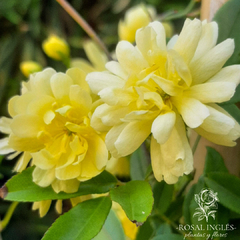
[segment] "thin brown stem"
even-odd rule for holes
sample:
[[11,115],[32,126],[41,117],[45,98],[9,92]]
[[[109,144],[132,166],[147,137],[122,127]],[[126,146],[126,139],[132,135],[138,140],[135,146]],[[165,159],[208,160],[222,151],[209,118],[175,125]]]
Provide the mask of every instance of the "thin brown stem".
[[97,35],[93,29],[90,26],[82,17],[69,3],[64,0],[56,0],[71,17],[81,26],[91,39],[93,39],[100,48],[105,52],[109,59],[110,60],[112,59],[106,47],[99,37]]

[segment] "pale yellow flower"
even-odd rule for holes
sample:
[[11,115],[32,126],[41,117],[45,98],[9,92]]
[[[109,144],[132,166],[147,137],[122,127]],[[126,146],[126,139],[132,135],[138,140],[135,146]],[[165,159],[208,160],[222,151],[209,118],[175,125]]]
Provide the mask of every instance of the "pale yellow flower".
[[135,37],[136,31],[140,28],[147,26],[155,17],[156,13],[155,9],[151,6],[147,6],[143,4],[139,4],[131,8],[126,12],[124,20],[120,20],[119,24],[118,25],[118,33],[120,40],[126,40],[130,42],[134,42],[135,41]]
[[20,68],[21,72],[25,75],[23,76],[29,77],[29,75],[35,72],[38,72],[42,70],[42,66],[38,63],[33,61],[24,61],[20,63]]
[[106,144],[112,155],[117,158],[128,155],[135,151],[151,133],[151,157],[154,175],[158,181],[164,180],[168,183],[175,183],[179,177],[192,171],[193,157],[186,135],[185,124],[209,140],[215,143],[228,146],[235,146],[235,141],[240,135],[240,126],[232,117],[216,104],[229,100],[233,95],[240,80],[240,65],[235,65],[222,68],[225,63],[234,51],[234,43],[233,39],[228,39],[217,45],[218,27],[215,22],[208,23],[204,21],[187,19],[179,36],[175,36],[166,44],[164,28],[160,22],[154,22],[143,28],[138,30],[136,34],[136,47],[126,41],[119,42],[116,49],[117,61],[111,61],[106,64],[107,71],[87,74],[87,80],[93,92],[99,95],[105,103],[96,108],[90,124],[97,130],[108,131],[106,138]]
[[68,70],[66,74],[54,72],[56,71],[50,68],[38,73],[31,75],[30,80],[23,84],[21,96],[15,96],[9,100],[9,113],[12,118],[1,118],[0,130],[10,135],[2,141],[0,148],[0,154],[6,154],[14,151],[23,152],[23,157],[19,160],[16,170],[23,170],[27,165],[32,156],[32,165],[36,166],[33,172],[33,181],[40,186],[45,187],[51,185],[56,192],[63,191],[69,193],[77,191],[81,181],[87,180],[101,173],[104,169],[108,160],[108,153],[102,136],[90,126],[90,122],[93,104],[88,85],[85,79],[85,73],[77,68]]
[[70,50],[68,45],[66,41],[63,39],[55,35],[51,35],[43,42],[42,46],[45,53],[51,58],[58,60],[64,61],[64,60],[69,58]]

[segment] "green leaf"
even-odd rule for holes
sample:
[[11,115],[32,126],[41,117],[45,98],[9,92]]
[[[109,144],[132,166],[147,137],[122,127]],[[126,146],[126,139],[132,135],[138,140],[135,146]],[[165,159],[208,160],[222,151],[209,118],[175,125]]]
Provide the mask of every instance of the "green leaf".
[[153,203],[153,196],[150,185],[147,182],[143,181],[138,180],[134,181],[131,181],[127,183],[123,186],[118,187],[110,191],[110,196],[112,200],[120,204],[127,216],[130,220],[138,225],[138,226],[145,222],[147,218],[150,214],[152,209]]
[[102,229],[97,236],[92,239],[94,240],[126,240],[124,232],[121,224],[119,220],[113,210],[111,210],[104,224]]
[[177,198],[173,201],[170,203],[170,205],[164,215],[168,217],[171,221],[178,221],[180,217],[181,219],[182,213],[182,211],[184,198],[182,196],[178,198]]
[[240,179],[233,175],[231,175],[227,173],[219,173],[215,172],[217,173],[212,173],[207,176],[209,177],[205,177],[205,181],[208,186],[209,187],[213,190],[218,193],[218,197],[221,204],[231,210],[235,212],[240,213],[240,187],[239,189],[240,183]]
[[149,164],[146,157],[146,152],[144,151],[144,147],[143,145],[135,151],[131,156],[130,161],[130,175],[132,180],[144,180],[145,178],[146,172]]
[[167,223],[166,222],[161,224],[160,224],[156,231],[156,235],[171,234],[172,232],[171,226]]
[[216,14],[213,20],[217,22],[219,27],[219,31],[218,42],[221,42],[228,38],[233,38],[235,42],[235,50],[233,54],[226,63],[225,65],[229,65],[236,64],[240,63],[240,10],[240,1],[238,0],[230,0],[220,8],[218,12]]
[[147,218],[146,223],[145,221],[143,225],[139,227],[138,232],[137,230],[136,240],[150,240],[153,234],[154,230],[152,226],[150,220],[151,222],[151,218],[149,218],[151,217]]
[[161,234],[163,235],[154,236],[156,237],[152,238],[152,240],[183,240],[183,236],[182,235],[174,234]]
[[190,225],[191,223],[192,212],[190,208],[191,203],[194,198],[194,196],[196,188],[196,184],[194,184],[187,193],[184,200],[183,209],[183,214],[185,223]]
[[168,208],[171,203],[173,197],[174,185],[172,185],[166,184],[163,180],[162,182],[158,182],[154,185],[153,189],[154,199],[154,208],[157,208],[158,210],[158,214],[163,214]]
[[227,173],[228,171],[226,167],[223,159],[221,155],[214,149],[210,147],[207,147],[207,152],[205,164],[204,171],[204,175],[205,175],[212,172],[223,172]]
[[106,193],[112,188],[116,186],[117,182],[116,178],[106,171],[104,171],[99,175],[87,181],[81,183],[79,188],[77,192],[73,193],[66,193],[62,192],[58,193],[54,192],[51,186],[43,188],[35,184],[32,180],[32,172],[35,167],[31,167],[16,175],[9,180],[0,190],[0,196],[6,200],[17,201],[25,201],[32,202],[53,199],[51,200],[58,199],[67,199],[83,195],[91,194],[96,193]]
[[[234,104],[220,104],[221,107],[225,110],[240,124],[240,109]],[[239,92],[239,97],[240,95],[240,90]]]
[[85,201],[79,204],[63,215],[58,218],[49,229],[45,234],[42,240],[89,240],[96,236],[101,229],[107,217],[111,207],[111,201],[109,197],[102,197],[98,198]]

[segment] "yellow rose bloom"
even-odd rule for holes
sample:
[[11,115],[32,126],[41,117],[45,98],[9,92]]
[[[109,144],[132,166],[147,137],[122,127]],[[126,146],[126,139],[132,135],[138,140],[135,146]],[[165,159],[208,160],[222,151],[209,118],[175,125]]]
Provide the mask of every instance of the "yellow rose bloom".
[[151,133],[151,158],[154,175],[158,181],[165,180],[168,184],[177,183],[178,177],[193,171],[193,158],[186,134],[185,125],[209,140],[220,145],[235,146],[235,141],[240,135],[240,126],[229,114],[216,104],[227,101],[232,97],[240,80],[240,65],[229,66],[222,68],[225,63],[234,51],[234,41],[230,38],[216,45],[218,34],[218,27],[216,22],[208,23],[204,21],[187,19],[179,36],[173,36],[167,44],[163,25],[159,22],[153,22],[136,32],[136,47],[126,41],[119,41],[116,50],[117,61],[112,61],[105,64],[108,71],[91,73],[87,74],[87,80],[93,92],[101,97],[104,103],[96,108],[91,121],[92,126],[98,130],[108,131],[106,138],[107,146],[114,158],[126,156],[134,152],[145,140]]
[[9,100],[9,113],[12,118],[2,118],[0,124],[0,130],[11,135],[1,141],[0,154],[6,154],[15,151],[24,153],[17,165],[17,170],[23,170],[27,165],[31,157],[32,159],[32,165],[36,166],[33,172],[33,181],[40,186],[45,187],[51,185],[56,193],[63,191],[69,193],[77,191],[81,181],[85,181],[101,173],[104,169],[108,160],[108,152],[103,139],[101,135],[93,129],[90,125],[93,104],[89,88],[85,78],[85,73],[78,69],[70,69],[65,73],[56,73],[54,69],[49,68],[38,73],[31,75],[30,80],[23,84],[21,96],[15,96]]
[[65,40],[55,35],[51,35],[43,42],[42,46],[44,51],[49,57],[54,59],[64,61],[62,60],[67,59],[69,58],[70,50],[68,45]]
[[147,26],[155,16],[155,10],[153,7],[149,7],[142,4],[140,4],[131,8],[126,12],[124,20],[120,20],[120,21],[118,25],[118,33],[120,40],[126,40],[130,42],[134,42],[135,40],[135,34],[138,29]]
[[29,77],[29,75],[35,72],[38,72],[42,70],[42,66],[38,63],[33,61],[23,61],[25,62],[21,62],[20,64],[20,68],[21,72],[25,75],[23,76]]

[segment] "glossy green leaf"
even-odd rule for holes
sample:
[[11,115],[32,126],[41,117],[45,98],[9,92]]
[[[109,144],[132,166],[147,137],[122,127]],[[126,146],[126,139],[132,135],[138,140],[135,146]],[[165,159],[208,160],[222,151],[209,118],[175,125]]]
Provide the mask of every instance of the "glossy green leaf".
[[144,180],[145,178],[147,169],[149,164],[147,160],[146,153],[144,149],[144,147],[143,145],[135,151],[131,156],[130,161],[130,175],[132,180]]
[[153,189],[154,199],[154,208],[157,208],[158,210],[158,214],[163,214],[168,208],[171,203],[173,197],[174,185],[170,185],[162,181],[163,182],[158,182],[154,185]]
[[150,240],[153,234],[154,230],[151,223],[152,218],[147,218],[147,219],[142,226],[139,227],[137,232],[136,239],[134,240]]
[[73,193],[66,193],[62,192],[58,193],[54,192],[51,186],[44,188],[37,186],[32,180],[32,172],[35,167],[31,167],[16,175],[9,180],[0,190],[0,196],[6,200],[17,201],[25,201],[32,202],[45,200],[52,199],[52,200],[57,199],[67,199],[83,195],[91,194],[96,193],[105,193],[115,186],[116,186],[117,180],[111,174],[106,171],[104,171],[99,175],[87,181],[81,183],[79,188],[77,192]]
[[191,223],[192,212],[190,208],[191,203],[194,198],[195,191],[196,187],[196,184],[194,184],[194,186],[193,184],[187,193],[184,200],[183,209],[183,214],[185,223],[190,225]]
[[218,193],[218,197],[221,204],[233,211],[239,213],[240,213],[240,187],[239,189],[240,183],[240,179],[233,175],[231,175],[227,173],[212,173],[207,176],[209,177],[205,177],[205,181],[208,187]]
[[110,193],[111,199],[116,202],[119,203],[125,212],[128,218],[137,225],[141,225],[142,223],[146,221],[147,217],[150,215],[153,205],[153,196],[151,188],[148,182],[137,180],[135,181],[131,181],[122,186],[116,188],[111,190]]
[[58,218],[49,229],[45,234],[42,240],[90,240],[97,235],[100,231],[109,213],[111,206],[111,201],[109,197],[99,197],[101,198],[92,199],[81,203],[77,205],[69,211]]
[[126,240],[126,238],[120,221],[117,217],[113,210],[111,210],[104,224],[102,229],[97,236],[92,239],[94,240]]
[[170,221],[178,221],[180,217],[181,219],[182,213],[183,204],[184,200],[184,197],[180,197],[176,199],[170,203],[170,205],[164,215],[165,215],[170,219],[172,220]]
[[178,234],[161,234],[163,235],[158,235],[151,239],[154,240],[183,240],[183,236]]
[[167,223],[166,222],[161,224],[160,224],[158,228],[156,230],[156,235],[171,234],[172,232],[171,226]]
[[207,147],[207,152],[205,164],[204,171],[204,175],[209,174],[207,173],[218,172],[223,172],[227,173],[228,171],[226,167],[223,159],[221,155],[214,149],[210,147]]
[[218,42],[222,42],[228,38],[233,38],[235,42],[235,50],[233,54],[229,60],[227,61],[225,65],[229,65],[236,64],[240,63],[240,10],[240,1],[238,0],[229,0],[227,3],[222,6],[216,14],[213,20],[217,22],[218,23],[219,31]]

